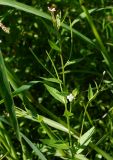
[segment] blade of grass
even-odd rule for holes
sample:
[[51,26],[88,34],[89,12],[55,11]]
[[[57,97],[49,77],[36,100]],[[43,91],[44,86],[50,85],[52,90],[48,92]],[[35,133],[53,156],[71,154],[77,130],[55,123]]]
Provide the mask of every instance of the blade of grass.
[[4,158],[7,156],[7,152],[2,156],[1,156],[0,160],[6,159]]
[[[25,111],[21,109],[16,107],[16,111],[17,117],[23,117],[34,121],[40,123],[40,119],[41,120],[46,124],[56,129],[60,130],[64,132],[69,133],[68,128],[60,123],[59,123],[55,121],[45,117],[37,114],[36,118],[35,115],[33,118],[32,114]],[[71,131],[71,133],[77,140],[78,138],[78,136],[74,134],[75,133]]]
[[3,122],[8,125],[11,126],[11,124],[6,120],[4,116],[0,116],[0,122]]
[[94,144],[90,143],[90,147],[99,153],[107,160],[113,160],[113,157],[112,157],[104,151],[102,150]]
[[70,26],[66,25],[68,24],[63,23],[62,26],[64,28],[70,31],[73,30],[71,31],[83,40],[87,42],[89,44],[93,45],[95,47],[96,46],[93,41],[78,31],[72,28],[71,30]]
[[[30,108],[27,106],[29,106],[29,102],[31,102],[42,112],[47,114],[53,119],[58,122],[66,128],[67,128],[67,124],[58,117],[45,107],[41,104],[36,101],[31,95],[29,91],[25,92],[21,92],[19,95],[20,98],[24,103],[27,108],[25,108],[25,109],[29,108],[27,109],[30,109],[30,114],[31,112],[33,117],[34,116],[34,112],[36,117],[37,113],[34,107],[30,104]],[[18,77],[17,78],[14,72],[12,72],[12,71],[8,65],[7,66],[8,70],[7,68],[8,78],[9,80],[11,85],[14,90],[14,92],[19,89],[19,88],[21,85],[20,81]],[[75,138],[76,137],[78,140],[78,136],[77,135],[79,135],[75,130],[71,128],[71,131],[76,134]],[[1,100],[0,102],[3,103],[4,101],[5,100]],[[27,104],[26,102],[27,100]],[[17,109],[16,110],[17,112]]]
[[3,98],[4,100],[5,98],[5,105],[9,114],[12,125],[13,126],[19,140],[20,140],[19,130],[18,123],[15,112],[15,109],[13,99],[12,97],[10,88],[9,83],[7,77],[6,69],[2,55],[1,50],[0,52],[0,91],[1,95]]
[[22,133],[20,133],[23,138],[29,145],[33,150],[38,157],[42,160],[48,160],[46,158],[34,144]]
[[17,95],[28,90],[34,85],[42,81],[32,81],[28,82],[28,83],[21,86],[15,90],[12,94],[13,96],[16,95]]
[[10,138],[5,128],[4,127],[4,126],[0,120],[0,143],[4,146],[8,153],[8,155],[10,155],[14,160],[18,160],[16,153],[13,146]]
[[88,23],[89,23],[91,28],[98,43],[100,47],[101,52],[106,64],[107,64],[108,67],[112,75],[112,80],[113,78],[113,64],[110,58],[106,49],[100,36],[96,28],[91,16],[90,15],[87,8],[85,6],[83,0],[80,0],[80,3],[81,7],[85,13],[86,15],[86,19],[87,17]]
[[[35,15],[46,19],[51,20],[51,16],[46,13],[43,12],[37,9],[25,4],[11,0],[0,0],[0,5],[10,6],[11,7],[24,11],[28,13],[34,14]],[[83,34],[78,31],[74,29],[72,29],[73,33],[74,33],[79,37],[90,44],[95,46],[95,45],[92,40],[91,40],[87,37],[83,35]],[[69,28],[71,27],[65,24],[63,22],[61,26],[66,29],[70,31],[71,29]]]
[[36,60],[48,73],[53,77],[55,77],[49,70],[48,68],[47,70],[47,68],[40,60],[36,55],[31,48],[29,48],[31,52]]
[[[13,99],[11,92],[10,86],[8,80],[11,81],[13,76],[11,75],[11,78],[9,75],[11,74],[7,74],[11,72],[7,72],[9,71],[7,70],[5,65],[4,62],[1,51],[0,54],[0,82],[1,86],[0,87],[0,91],[2,96],[8,112],[10,116],[11,123],[16,133],[17,137],[20,142],[22,148],[23,154],[22,152],[23,158],[23,160],[26,160],[26,155],[24,153],[24,146],[21,140],[21,136],[20,135],[18,123],[16,115],[15,110]],[[12,82],[15,87],[17,84],[16,85],[15,81]]]
[[0,5],[4,5],[16,8],[23,11],[33,14],[34,14],[41,17],[45,18],[49,20],[51,20],[51,16],[50,16],[47,14],[37,9],[25,4],[18,2],[17,2],[13,0],[0,0]]
[[[33,106],[29,105],[31,106],[30,108],[28,107],[29,103],[30,102],[34,103],[37,108],[39,108],[40,112],[41,110],[42,112],[47,114],[56,121],[57,121],[65,126],[66,126],[66,124],[56,116],[49,110],[41,104],[38,103],[31,95],[29,91],[25,92],[21,92],[19,95],[20,98],[25,104],[32,114],[33,114],[34,110],[35,110]],[[18,91],[18,90],[21,86],[21,84],[19,78],[15,76],[15,73],[13,72],[12,71],[8,65],[7,64],[7,68],[8,78],[12,87],[14,90],[14,92]],[[0,104],[4,102],[4,99],[0,101]],[[27,105],[26,105],[26,101],[27,101]],[[37,112],[34,113],[37,114]]]
[[[34,112],[36,117],[37,113],[38,112],[34,111],[34,107],[30,105],[30,108],[28,106],[29,106],[29,102],[31,102],[42,112],[47,114],[54,120],[66,128],[67,128],[67,124],[58,117],[45,107],[41,104],[38,103],[31,95],[29,91],[25,92],[23,92],[19,94],[19,96],[25,104],[25,106],[28,108],[25,108],[25,109],[29,108],[27,109],[30,109],[30,113],[32,113],[32,116],[34,116]],[[11,71],[10,67],[7,65],[8,78],[12,87],[14,90],[14,92],[19,89],[20,86],[21,88],[21,84],[20,81],[18,77],[16,77],[15,73]],[[75,135],[75,136],[78,140],[78,136],[77,136],[78,134],[75,130],[71,128],[71,130]],[[27,99],[27,105],[25,102]]]
[[[12,96],[14,97],[21,94],[26,91],[28,90],[34,85],[42,81],[31,81],[29,82],[28,83],[21,86],[16,89],[12,92]],[[1,101],[0,99],[0,104],[4,103],[4,99],[2,99]]]

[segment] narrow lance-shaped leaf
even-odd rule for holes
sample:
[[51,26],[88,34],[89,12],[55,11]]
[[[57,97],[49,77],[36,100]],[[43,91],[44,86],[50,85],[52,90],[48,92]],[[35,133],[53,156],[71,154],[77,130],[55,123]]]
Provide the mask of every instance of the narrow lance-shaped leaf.
[[58,149],[69,149],[69,144],[66,142],[61,140],[47,139],[41,139],[41,141],[45,144],[49,146],[54,147]]
[[61,94],[58,90],[46,84],[44,84],[49,93],[56,99],[62,103],[65,104],[66,100],[65,102],[65,97],[62,95]]
[[48,40],[50,47],[51,45],[51,48],[59,52],[61,52],[61,50],[56,43],[51,41],[50,39],[49,42]]
[[16,89],[13,93],[13,95],[16,95],[28,90],[34,85],[40,82],[41,81],[32,81],[28,82],[28,83],[23,85]]
[[62,84],[61,83],[63,82],[59,79],[55,78],[51,78],[39,77],[45,81],[56,83]]
[[87,146],[91,141],[91,137],[94,133],[95,129],[93,126],[92,128],[87,131],[87,132],[82,135],[78,141],[79,141],[80,147],[78,151],[77,150],[77,154],[80,154],[84,149],[83,145],[84,146]]
[[33,150],[35,153],[40,159],[41,160],[48,160],[46,158],[34,144],[22,133],[21,134],[21,135],[23,138]]
[[13,126],[19,140],[20,138],[19,133],[19,129],[17,120],[15,112],[14,104],[13,99],[11,95],[11,92],[9,84],[7,77],[6,69],[5,66],[1,51],[0,52],[0,92],[1,96],[5,99],[5,105],[9,114],[12,125]]

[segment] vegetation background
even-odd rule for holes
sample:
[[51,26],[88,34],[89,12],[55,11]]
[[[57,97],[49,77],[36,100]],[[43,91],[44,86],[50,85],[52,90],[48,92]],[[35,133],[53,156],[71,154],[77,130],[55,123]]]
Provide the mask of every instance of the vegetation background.
[[58,160],[62,159],[73,160],[113,160],[113,77],[113,2],[109,0],[78,1],[68,0],[19,0],[0,0],[0,160],[4,159],[13,160]]

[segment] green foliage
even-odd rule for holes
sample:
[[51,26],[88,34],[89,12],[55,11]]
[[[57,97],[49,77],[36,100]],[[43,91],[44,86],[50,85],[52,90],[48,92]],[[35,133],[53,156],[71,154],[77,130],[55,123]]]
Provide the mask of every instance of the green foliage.
[[65,97],[62,95],[61,94],[58,90],[46,84],[45,85],[45,86],[51,95],[56,99],[62,103],[65,104]]
[[1,8],[0,13],[0,60],[0,159],[17,160],[40,160],[55,160],[59,159],[76,160],[99,160],[101,159],[112,160],[113,154],[113,102],[112,98],[113,92],[113,58],[112,54],[113,46],[113,8],[110,1],[88,1],[53,0],[42,0],[23,1],[7,0],[0,0],[0,4]]
[[20,141],[19,129],[17,120],[15,112],[14,104],[13,99],[11,95],[11,92],[9,84],[7,77],[7,75],[5,65],[3,59],[1,51],[0,53],[0,82],[1,86],[0,88],[0,92],[2,96],[3,99],[4,97],[4,101],[8,112],[10,116],[9,116],[11,120],[11,122],[17,135],[17,137]]
[[44,156],[33,143],[23,134],[21,132],[21,135],[29,145],[34,151],[37,156],[42,160],[47,160]]

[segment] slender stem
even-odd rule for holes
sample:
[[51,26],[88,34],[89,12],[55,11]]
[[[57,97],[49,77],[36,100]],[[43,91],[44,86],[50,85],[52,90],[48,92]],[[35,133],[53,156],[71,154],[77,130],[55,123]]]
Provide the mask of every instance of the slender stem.
[[[72,148],[72,141],[71,136],[70,123],[70,117],[68,115],[69,119],[69,133],[70,145]],[[72,103],[70,101],[70,107],[69,111],[71,114],[72,108]]]
[[[60,80],[59,75],[56,68],[54,63],[49,53],[46,51],[47,54],[51,62],[54,69],[56,75],[58,79],[59,80]],[[60,88],[62,92],[62,86],[60,82]]]
[[26,149],[24,145],[23,146],[22,138],[21,140],[20,144],[21,142],[22,154],[23,160],[27,160],[26,153]]
[[72,24],[70,19],[69,18],[70,22],[70,30],[71,42],[70,50],[69,61],[72,55],[73,43],[73,37]]
[[35,58],[42,67],[53,77],[55,76],[46,68],[48,67],[45,67],[45,66],[36,55],[30,47],[29,49]]
[[[71,137],[70,117],[69,116],[66,116],[66,120],[67,120],[67,128],[68,128],[68,133],[69,133],[69,146],[70,146],[70,150],[73,158],[73,151],[72,151],[72,138]],[[67,103],[65,103],[65,112],[69,110],[67,110]],[[71,104],[70,104],[71,105]],[[71,106],[70,107],[71,107]]]
[[57,37],[59,42],[60,50],[60,54],[59,52],[60,56],[61,64],[62,69],[62,73],[63,85],[65,89],[65,77],[64,64],[62,52],[62,47],[61,36],[57,28]]
[[62,69],[63,80],[63,84],[65,88],[65,77],[64,64],[62,54],[60,54],[61,63]]

